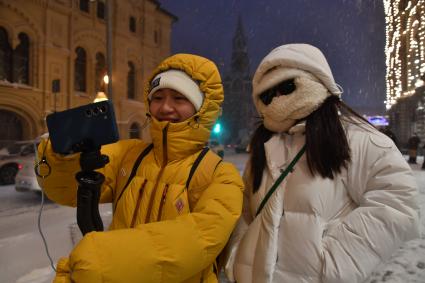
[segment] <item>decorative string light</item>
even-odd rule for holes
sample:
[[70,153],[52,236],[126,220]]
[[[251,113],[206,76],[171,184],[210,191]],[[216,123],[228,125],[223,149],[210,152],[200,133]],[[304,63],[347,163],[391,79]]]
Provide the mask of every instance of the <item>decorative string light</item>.
[[398,98],[414,94],[417,87],[423,86],[423,82],[421,79],[425,72],[425,0],[384,0],[384,5],[386,24],[386,43],[385,47],[387,75],[386,76],[386,108],[389,109],[396,103]]

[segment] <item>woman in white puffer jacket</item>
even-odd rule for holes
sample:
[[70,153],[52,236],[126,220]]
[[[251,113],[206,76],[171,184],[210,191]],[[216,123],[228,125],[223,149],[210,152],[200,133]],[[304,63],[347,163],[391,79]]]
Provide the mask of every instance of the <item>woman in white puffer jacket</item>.
[[[417,187],[410,168],[393,142],[345,105],[340,99],[341,92],[334,80],[327,61],[320,50],[308,44],[288,44],[277,48],[264,58],[257,69],[253,79],[253,99],[262,120],[251,141],[251,157],[245,172],[245,194],[243,214],[227,248],[226,273],[230,280],[240,283],[295,282],[363,282],[379,264],[387,259],[404,242],[419,236],[418,225],[418,208],[415,200]],[[286,169],[287,176],[278,184],[274,183]],[[275,184],[276,190],[267,194]],[[292,169],[288,168],[291,162],[295,163]]]

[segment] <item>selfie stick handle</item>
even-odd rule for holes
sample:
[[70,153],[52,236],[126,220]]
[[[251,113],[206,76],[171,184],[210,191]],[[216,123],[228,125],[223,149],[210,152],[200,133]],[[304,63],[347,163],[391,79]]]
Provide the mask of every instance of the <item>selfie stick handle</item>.
[[105,179],[104,175],[98,172],[94,171],[94,169],[98,169],[104,167],[109,161],[108,156],[100,154],[100,150],[92,150],[94,151],[82,152],[80,158],[80,165],[82,170],[75,175],[79,185],[77,193],[77,223],[83,235],[92,231],[103,231],[103,223],[99,211],[100,189]]

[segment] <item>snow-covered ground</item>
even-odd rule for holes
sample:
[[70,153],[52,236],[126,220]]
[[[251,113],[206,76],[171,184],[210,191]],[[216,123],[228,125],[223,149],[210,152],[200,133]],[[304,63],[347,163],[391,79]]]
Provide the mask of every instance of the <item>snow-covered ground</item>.
[[420,211],[421,217],[420,223],[421,227],[421,238],[407,242],[393,255],[389,261],[379,267],[366,282],[371,283],[383,282],[392,283],[410,283],[425,282],[425,170],[421,170],[421,166],[424,158],[421,155],[417,160],[418,164],[411,165],[418,184],[419,192],[418,199],[418,203],[421,209]]

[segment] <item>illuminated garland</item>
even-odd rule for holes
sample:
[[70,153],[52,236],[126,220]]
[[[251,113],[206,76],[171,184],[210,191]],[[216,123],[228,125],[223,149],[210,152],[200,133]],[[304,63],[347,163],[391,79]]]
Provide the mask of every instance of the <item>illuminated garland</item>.
[[[424,84],[423,79],[425,72],[425,0],[384,0],[384,6],[386,18],[386,44],[385,48],[387,73],[386,78],[386,108],[390,109],[392,105],[396,103],[397,99],[401,97],[414,94],[416,89]],[[399,9],[402,4],[404,9]]]

